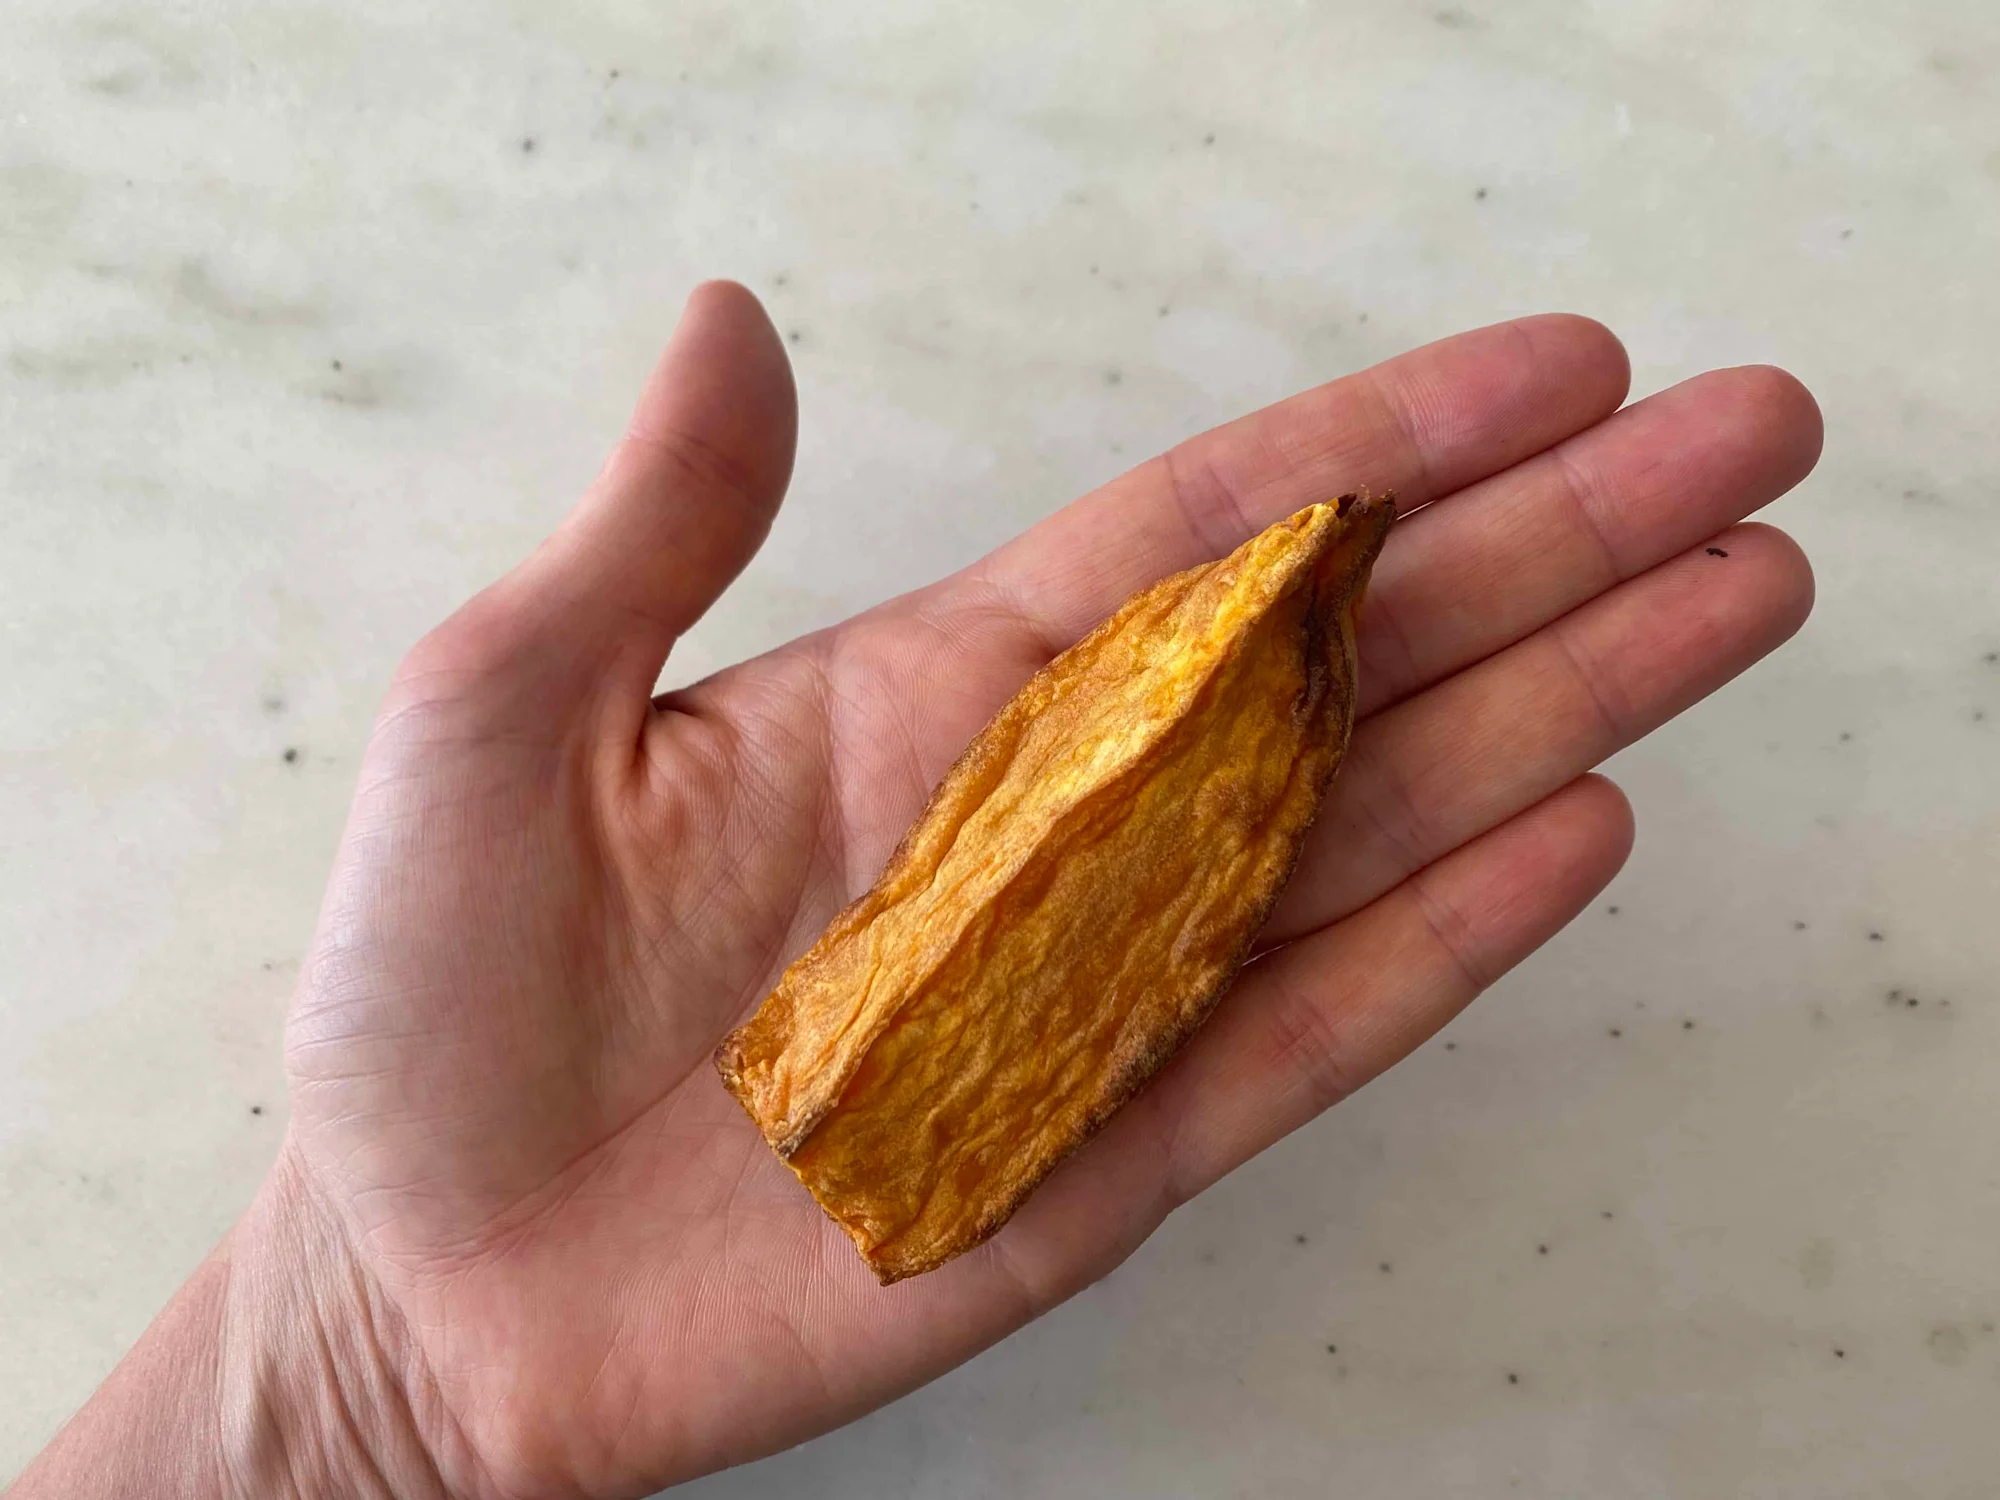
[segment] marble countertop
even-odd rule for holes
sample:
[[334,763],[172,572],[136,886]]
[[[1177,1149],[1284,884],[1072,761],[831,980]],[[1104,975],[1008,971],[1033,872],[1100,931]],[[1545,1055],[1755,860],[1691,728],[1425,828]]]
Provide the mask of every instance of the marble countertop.
[[1611,767],[1637,805],[1638,852],[1605,900],[1408,1064],[1184,1210],[1118,1274],[956,1374],[847,1430],[687,1491],[698,1496],[1987,1496],[2000,1463],[2000,512],[2000,298],[2000,13],[1982,0],[1274,5],[687,6],[10,0],[0,54],[0,1072],[0,1475],[15,1470],[84,1396],[248,1199],[285,1126],[277,1035],[377,694],[405,645],[537,541],[592,472],[689,286],[728,273],[761,291],[793,348],[804,406],[797,485],[766,551],[679,657],[687,677],[936,575],[1186,432],[1439,334],[1531,310],[1589,312],[1624,335],[1639,394],[1720,362],[1782,362],[1820,395],[1829,437],[1819,473],[1773,512],[1816,560],[1821,605],[1793,646]]

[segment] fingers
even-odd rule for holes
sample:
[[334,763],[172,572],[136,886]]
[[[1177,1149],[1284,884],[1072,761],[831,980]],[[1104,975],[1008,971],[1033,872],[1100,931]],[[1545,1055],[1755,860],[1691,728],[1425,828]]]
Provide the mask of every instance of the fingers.
[[736,283],[710,282],[696,288],[636,408],[628,432],[583,501],[514,579],[516,600],[535,614],[539,627],[604,663],[604,686],[641,712],[675,639],[697,620],[750,560],[767,533],[789,479],[796,437],[796,397],[783,345],[754,295]]
[[1702,546],[1628,582],[1500,653],[1364,722],[1265,935],[1271,944],[1291,940],[1354,911],[1452,849],[1530,807],[1730,680],[1795,633],[1812,607],[1812,575],[1803,554],[1782,531],[1748,524],[1712,539],[1722,558]]
[[1767,366],[1710,372],[1635,404],[1589,430],[1400,524],[1374,573],[1359,639],[1363,713],[1398,700],[1508,645],[1608,588],[1703,540],[1781,495],[1809,473],[1821,448],[1822,424],[1812,396],[1791,376]]
[[1252,533],[1306,505],[1356,487],[1395,491],[1408,508],[1493,474],[1595,423],[1619,406],[1630,374],[1623,348],[1608,330],[1585,318],[1549,314],[1461,334],[1290,399],[1188,441],[1062,510],[960,576],[963,590],[996,592],[1029,621],[1050,653],[1068,646],[1135,590],[1169,573],[1224,554]]
[[1315,934],[1248,968],[1214,1016],[1154,1084],[1150,1126],[1165,1151],[1163,1190],[1168,1205],[1183,1201],[1398,1062],[1486,987],[1566,925],[1613,877],[1630,851],[1630,808],[1612,783],[1588,776],[1425,869],[1340,925]]

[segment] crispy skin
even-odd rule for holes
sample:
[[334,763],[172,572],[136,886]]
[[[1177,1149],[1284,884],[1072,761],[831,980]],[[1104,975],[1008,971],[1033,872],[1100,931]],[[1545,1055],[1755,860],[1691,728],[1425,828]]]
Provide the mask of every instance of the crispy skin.
[[1087,1139],[1173,1055],[1226,990],[1279,893],[1350,737],[1355,699],[1354,623],[1369,570],[1393,520],[1392,500],[1352,495],[1298,512],[1219,561],[1172,576],[1132,597],[1104,624],[1037,674],[970,743],[869,892],[843,911],[716,1055],[724,1083],[885,1284],[930,1269],[990,1237],[1059,1161]]

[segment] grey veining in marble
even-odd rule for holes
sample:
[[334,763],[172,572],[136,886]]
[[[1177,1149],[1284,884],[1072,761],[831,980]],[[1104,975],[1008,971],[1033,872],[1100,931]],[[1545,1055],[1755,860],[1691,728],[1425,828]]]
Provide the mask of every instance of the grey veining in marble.
[[1990,1495],[2000,1460],[2000,508],[2000,15],[1987,0],[1223,5],[806,6],[11,0],[0,17],[0,1300],[0,1474],[18,1467],[105,1371],[248,1198],[285,1125],[276,1036],[377,692],[402,648],[541,537],[593,470],[686,290],[704,274],[735,274],[765,295],[797,361],[805,424],[795,493],[762,558],[676,661],[687,677],[938,574],[1179,435],[1433,336],[1529,310],[1587,311],[1627,338],[1641,393],[1720,362],[1783,362],[1821,396],[1830,438],[1819,474],[1775,510],[1819,567],[1820,610],[1791,649],[1613,765],[1639,811],[1638,853],[1606,900],[1405,1067],[1226,1182],[1094,1291],[934,1387],[817,1444],[689,1489],[722,1496]]

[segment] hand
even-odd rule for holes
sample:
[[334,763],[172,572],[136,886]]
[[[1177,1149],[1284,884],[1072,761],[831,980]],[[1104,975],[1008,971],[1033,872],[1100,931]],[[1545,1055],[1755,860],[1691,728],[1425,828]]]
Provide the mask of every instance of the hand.
[[[1589,768],[1737,674],[1796,630],[1811,606],[1809,567],[1781,532],[1736,523],[1801,479],[1819,450],[1819,414],[1797,382],[1768,368],[1713,372],[1622,411],[1628,365],[1609,332],[1577,317],[1532,318],[1450,339],[1217,429],[1117,479],[960,574],[654,702],[651,690],[673,644],[750,560],[773,517],[791,469],[795,403],[782,345],[747,291],[715,283],[698,291],[606,472],[550,542],[415,648],[397,675],[372,743],[288,1032],[293,1124],[270,1187],[231,1246],[226,1306],[279,1294],[305,1306],[277,1319],[239,1311],[230,1328],[303,1329],[327,1376],[306,1407],[345,1415],[337,1438],[294,1416],[268,1445],[359,1454],[402,1493],[625,1496],[770,1451],[852,1418],[960,1362],[1115,1267],[1175,1206],[1396,1061],[1584,907],[1625,859],[1632,831],[1626,802]],[[1296,507],[1358,485],[1397,490],[1404,511],[1375,575],[1361,640],[1364,721],[1256,962],[1185,1051],[987,1245],[936,1272],[884,1290],[720,1087],[709,1055],[835,911],[868,885],[956,752],[1027,677],[1143,584],[1219,554]]]

